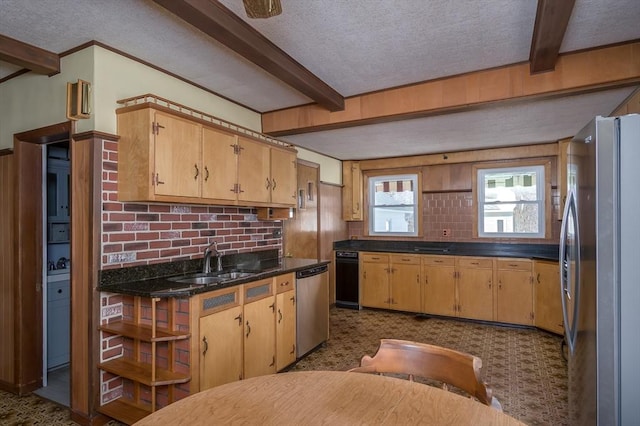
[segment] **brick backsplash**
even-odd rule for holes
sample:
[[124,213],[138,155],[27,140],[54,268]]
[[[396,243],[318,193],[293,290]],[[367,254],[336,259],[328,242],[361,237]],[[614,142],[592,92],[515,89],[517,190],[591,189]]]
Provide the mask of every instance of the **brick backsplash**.
[[224,254],[247,252],[276,248],[281,251],[282,245],[282,238],[273,234],[282,235],[282,221],[259,221],[256,216],[256,210],[252,208],[196,205],[140,203],[136,202],[118,202],[117,197],[117,179],[118,143],[104,140],[103,144],[102,163],[102,269],[106,269],[165,262],[181,259],[191,259],[201,257],[206,246],[213,241],[218,242],[218,250]]
[[[554,218],[558,218],[559,200],[558,190],[552,190],[552,239],[541,239],[505,238],[501,239],[491,238],[473,238],[473,225],[475,205],[472,192],[422,193],[423,237],[417,239],[421,241],[438,242],[489,242],[536,243],[551,244],[559,242],[560,222]],[[348,234],[350,238],[362,239],[397,240],[415,240],[415,238],[381,237],[370,237],[364,235],[364,222],[348,222]],[[451,231],[450,235],[445,238],[442,234],[443,228]]]

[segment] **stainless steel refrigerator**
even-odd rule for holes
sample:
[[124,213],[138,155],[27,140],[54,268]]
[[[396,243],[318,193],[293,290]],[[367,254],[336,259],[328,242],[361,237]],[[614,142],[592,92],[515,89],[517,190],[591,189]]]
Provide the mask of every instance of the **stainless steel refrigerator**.
[[576,136],[569,145],[567,167],[568,194],[565,204],[560,243],[561,286],[560,290],[568,351],[568,365],[569,417],[572,425],[640,425],[640,155],[640,115],[633,115],[609,118],[597,117]]

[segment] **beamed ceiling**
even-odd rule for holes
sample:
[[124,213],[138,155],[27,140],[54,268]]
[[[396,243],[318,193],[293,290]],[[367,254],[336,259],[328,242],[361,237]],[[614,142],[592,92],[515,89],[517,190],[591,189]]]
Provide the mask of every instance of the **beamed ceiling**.
[[574,134],[595,115],[608,115],[640,86],[640,9],[636,0],[401,0],[394,1],[314,0],[281,0],[283,14],[266,19],[249,19],[240,0],[54,0],[0,0],[0,83],[27,71],[48,75],[59,72],[61,55],[92,42],[133,57],[263,114],[263,131],[305,148],[340,159],[366,159],[507,146],[554,141]]

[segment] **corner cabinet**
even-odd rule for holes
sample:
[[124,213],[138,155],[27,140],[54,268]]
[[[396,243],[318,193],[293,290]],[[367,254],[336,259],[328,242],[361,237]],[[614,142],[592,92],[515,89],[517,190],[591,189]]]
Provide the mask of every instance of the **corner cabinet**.
[[[129,425],[134,423],[168,403],[174,402],[174,386],[191,381],[189,370],[178,362],[179,345],[181,341],[187,343],[191,333],[176,330],[175,321],[170,313],[168,319],[165,314],[174,312],[173,305],[176,299],[163,299],[163,303],[171,306],[160,306],[160,299],[133,297],[130,307],[133,313],[132,317],[102,325],[98,328],[103,332],[121,337],[123,350],[121,356],[106,360],[98,365],[99,369],[122,378],[123,392],[121,397],[101,406],[97,411]],[[159,393],[169,400],[159,405]]]
[[564,324],[560,293],[560,286],[559,263],[555,261],[535,260],[533,265],[534,269],[534,288],[535,326],[561,335],[564,334]]
[[118,197],[120,201],[143,201],[258,206],[295,207],[296,167],[296,151],[291,146],[269,142],[226,128],[153,104],[144,104],[117,109],[118,132],[120,139],[118,143]]

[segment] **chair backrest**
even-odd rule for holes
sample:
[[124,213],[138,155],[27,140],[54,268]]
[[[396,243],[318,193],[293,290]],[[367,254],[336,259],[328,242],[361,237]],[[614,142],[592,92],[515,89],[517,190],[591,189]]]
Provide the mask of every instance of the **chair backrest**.
[[374,357],[365,355],[362,359],[360,367],[349,370],[355,372],[376,373],[407,374],[412,381],[415,376],[431,379],[454,386],[464,391],[486,405],[492,406],[492,392],[480,379],[481,359],[472,355],[446,348],[422,343],[391,339],[381,339],[380,347]]

